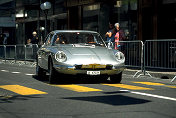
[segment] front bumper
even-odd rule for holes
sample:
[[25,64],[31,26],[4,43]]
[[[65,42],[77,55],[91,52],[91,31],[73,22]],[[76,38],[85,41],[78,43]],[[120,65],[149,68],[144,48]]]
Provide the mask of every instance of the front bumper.
[[100,68],[102,69],[94,68],[89,68],[87,69],[83,68],[85,69],[79,68],[77,68],[78,65],[71,66],[69,65],[54,65],[54,69],[55,68],[57,72],[64,74],[74,75],[78,75],[83,74],[87,75],[87,71],[100,71],[100,75],[113,75],[121,73],[125,69],[125,65],[123,64],[120,64],[116,65],[111,67],[113,68],[102,68],[104,69]]

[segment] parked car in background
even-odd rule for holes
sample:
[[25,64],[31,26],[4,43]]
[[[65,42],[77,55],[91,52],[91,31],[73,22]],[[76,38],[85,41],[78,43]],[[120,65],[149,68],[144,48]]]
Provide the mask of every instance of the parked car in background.
[[122,73],[124,69],[124,66],[125,58],[123,53],[117,50],[112,49],[106,46],[105,42],[104,42],[99,33],[93,31],[75,30],[57,30],[51,32],[47,35],[46,40],[43,46],[38,50],[37,55],[37,60],[36,73],[39,78],[42,78],[48,71],[49,75],[49,81],[50,83],[54,83],[56,79],[63,79],[61,75],[74,75],[93,76],[98,77],[100,76],[108,78],[109,77],[112,82],[120,83],[122,79]]

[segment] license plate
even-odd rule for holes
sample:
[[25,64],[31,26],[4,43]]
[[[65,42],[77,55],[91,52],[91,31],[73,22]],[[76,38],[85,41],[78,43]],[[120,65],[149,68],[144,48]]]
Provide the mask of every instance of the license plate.
[[87,75],[100,75],[100,71],[87,71]]

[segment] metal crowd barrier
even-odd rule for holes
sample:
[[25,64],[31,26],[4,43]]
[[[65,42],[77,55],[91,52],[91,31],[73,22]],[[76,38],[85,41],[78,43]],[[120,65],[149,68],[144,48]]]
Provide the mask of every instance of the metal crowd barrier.
[[145,43],[145,52],[144,50],[145,59],[144,57],[145,61],[144,61],[145,63],[145,68],[154,68],[165,69],[176,70],[176,39],[171,39],[173,40],[146,40]]
[[25,64],[26,64],[27,61],[35,62],[36,60],[36,54],[38,49],[38,45],[36,44],[33,44],[29,45],[0,45],[0,59],[4,59],[6,63],[7,62],[12,63],[16,63],[17,60],[20,65]]
[[[144,45],[142,41],[137,40],[135,41],[119,41],[120,45],[118,48],[118,50],[119,50],[124,53],[125,57],[125,66],[128,67],[134,67],[142,69],[143,68],[142,64],[143,66],[143,45]],[[106,43],[108,46],[109,47],[113,48],[114,50],[115,46],[115,43],[110,42],[106,42]]]
[[118,50],[122,51],[124,53],[125,57],[125,65],[128,67],[137,67],[142,69],[143,61],[143,45],[144,45],[142,41],[119,41],[119,42],[121,46],[117,48],[119,49]]
[[[165,39],[167,40],[161,39],[163,40],[147,40],[145,41],[144,50],[144,74],[146,69],[146,68],[165,69],[174,70],[175,72],[176,68],[176,39]],[[176,74],[175,77],[170,81],[173,82],[176,78]]]
[[131,67],[140,68],[140,70],[136,72],[133,76],[133,77],[137,77],[137,78],[143,75],[150,75],[148,76],[152,77],[147,71],[143,71],[145,70],[144,67],[144,43],[141,41],[138,40],[134,41],[119,41],[120,45],[120,46],[117,48],[125,54],[125,64],[127,67]]

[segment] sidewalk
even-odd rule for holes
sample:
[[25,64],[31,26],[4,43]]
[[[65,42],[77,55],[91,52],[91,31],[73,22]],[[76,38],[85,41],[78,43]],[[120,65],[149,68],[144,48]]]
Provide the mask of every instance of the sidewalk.
[[[145,71],[147,72],[146,75],[144,75],[149,77],[151,76],[147,75],[148,72],[153,78],[155,78],[159,79],[163,80],[161,79],[170,81],[176,76],[176,72],[172,72],[160,71]],[[129,69],[125,69],[123,74],[134,75],[138,72],[140,72],[134,77],[137,77],[140,73],[142,77],[143,76],[144,76],[143,74],[145,73],[141,72],[139,71],[141,70]],[[176,82],[176,78],[175,81],[173,82]]]

